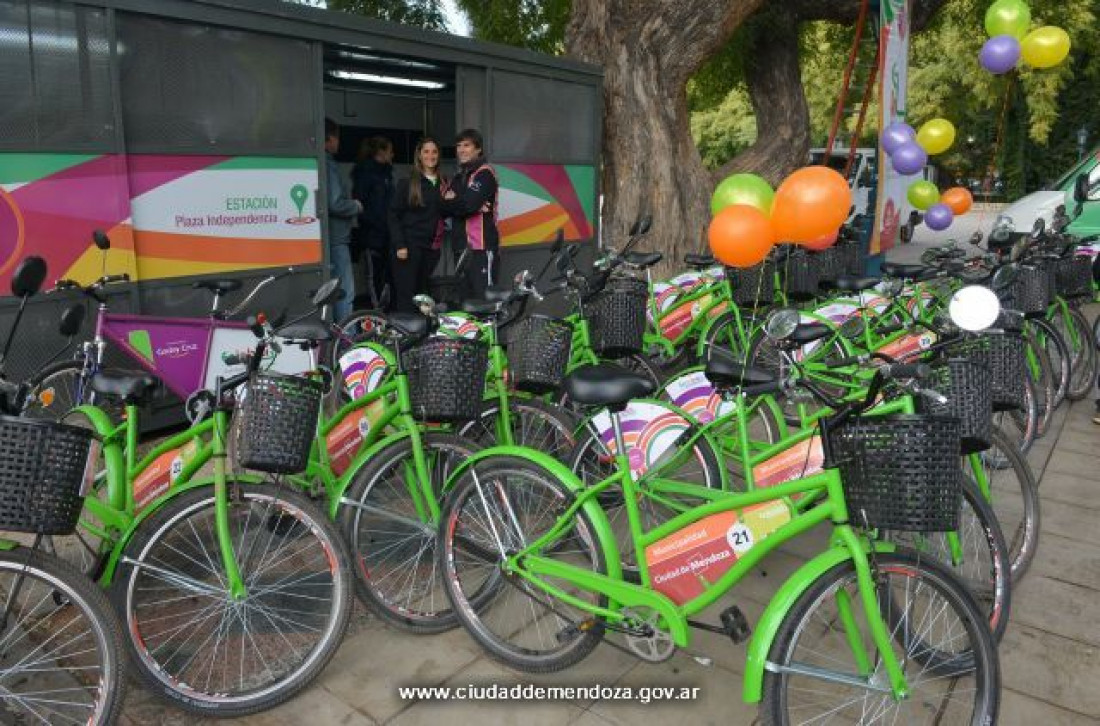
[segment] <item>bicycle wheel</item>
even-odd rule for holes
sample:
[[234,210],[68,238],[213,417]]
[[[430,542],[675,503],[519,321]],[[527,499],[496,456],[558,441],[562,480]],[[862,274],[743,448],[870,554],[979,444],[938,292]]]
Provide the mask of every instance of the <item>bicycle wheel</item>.
[[1064,314],[1060,307],[1051,321],[1069,350],[1071,360],[1069,385],[1065,396],[1072,401],[1082,400],[1088,395],[1096,381],[1097,365],[1097,352],[1091,338],[1090,327],[1083,313],[1078,308],[1071,308]]
[[[1040,504],[1035,477],[1026,459],[998,429],[993,428],[990,449],[976,455],[989,487],[990,503],[1004,536],[1009,555],[1013,583],[1019,583],[1035,556],[1038,544],[1040,528]],[[963,461],[964,471],[972,471],[973,466],[969,458]]]
[[[554,598],[503,565],[508,555],[547,533],[573,500],[573,496],[556,478],[532,462],[514,457],[498,457],[480,462],[466,472],[446,499],[441,517],[439,555],[446,588],[461,623],[491,657],[517,670],[536,673],[562,670],[582,660],[599,644],[604,629],[583,610]],[[542,556],[601,574],[607,569],[589,517],[579,510],[570,526],[538,553]],[[603,606],[606,599],[551,576],[542,579],[577,600]]]
[[[1023,382],[1024,392],[1022,409],[994,412],[992,422],[994,427],[998,428],[1021,455],[1026,455],[1031,448],[1038,434],[1039,417],[1038,404],[1038,399],[1033,382],[1029,378],[1025,378]],[[998,462],[993,458],[993,466],[1008,466],[1007,461]]]
[[1045,436],[1052,418],[1056,405],[1056,392],[1055,375],[1047,346],[1043,344],[1033,330],[1029,330],[1025,337],[1025,344],[1028,352],[1027,373],[1035,393],[1038,416],[1036,431],[1036,437]]
[[1031,321],[1033,338],[1045,351],[1050,363],[1054,398],[1054,408],[1059,407],[1064,400],[1068,391],[1072,374],[1072,357],[1069,349],[1062,336],[1052,323],[1046,320],[1037,318]]
[[328,361],[334,371],[339,370],[339,359],[350,348],[377,329],[377,324],[384,320],[384,315],[378,311],[361,309],[354,311],[346,316],[336,324],[339,333],[331,343],[328,353]]
[[[842,591],[850,599],[857,624],[867,622],[853,565],[849,560],[832,568],[806,590],[787,613],[772,644],[764,677],[764,695],[760,707],[760,722],[769,726],[834,721],[844,723],[967,724],[981,726],[996,723],[1000,697],[1000,676],[997,652],[984,615],[965,589],[946,569],[911,552],[877,553],[873,568],[880,609],[894,615],[887,619],[909,690],[909,698],[894,700],[880,658],[871,658],[873,671],[862,676],[852,654],[852,644],[836,605]],[[871,648],[870,638],[859,632],[854,637]],[[927,668],[930,654],[940,661],[936,668]]]
[[[409,488],[417,486],[412,467],[413,447],[411,440],[403,439],[378,452],[358,471],[341,501],[340,524],[356,566],[354,570],[359,597],[368,608],[386,622],[408,631],[425,633],[440,632],[457,626],[457,620],[444,590],[435,552],[437,541],[436,522],[425,521],[418,513]],[[437,500],[443,484],[455,466],[473,455],[479,448],[474,442],[450,434],[422,433],[423,450],[428,463],[432,488]]]
[[112,724],[121,710],[126,683],[123,637],[118,621],[104,593],[78,571],[57,559],[31,549],[17,548],[0,553],[0,595],[6,608],[0,631],[0,658],[4,659],[0,674],[0,705],[4,723],[81,724]]
[[[741,323],[739,327],[737,316],[730,312],[726,312],[719,316],[715,321],[705,332],[702,350],[710,350],[714,345],[732,353],[738,357],[742,357],[746,352],[751,340],[752,332],[756,324],[750,315],[742,312]],[[743,339],[741,331],[744,331],[745,339]]]
[[1011,561],[1002,530],[992,509],[970,478],[962,476],[962,501],[957,532],[960,559],[956,562],[946,533],[883,532],[883,537],[934,559],[946,567],[963,583],[986,614],[995,643],[999,643],[1008,625],[1011,599]]
[[270,484],[232,483],[229,535],[248,593],[241,601],[230,596],[215,525],[215,495],[213,486],[189,491],[165,504],[147,520],[129,544],[112,584],[111,596],[126,625],[132,661],[149,689],[191,713],[238,716],[268,709],[294,696],[312,681],[334,655],[347,628],[352,605],[352,579],[346,549],[334,524],[302,494]]
[[[40,371],[28,381],[29,395],[22,415],[29,418],[43,419],[58,421],[73,408],[91,402],[92,397],[82,360],[58,361]],[[97,400],[97,405],[107,413],[114,422],[120,421],[124,410],[123,405],[115,400]]]
[[[537,400],[511,396],[508,401],[514,445],[533,448],[544,452],[559,460],[564,460],[575,445],[574,429],[576,425],[575,417],[564,408]],[[457,434],[476,442],[482,448],[504,443],[499,441],[497,428],[500,409],[499,400],[489,400],[484,402],[477,419],[461,425]]]

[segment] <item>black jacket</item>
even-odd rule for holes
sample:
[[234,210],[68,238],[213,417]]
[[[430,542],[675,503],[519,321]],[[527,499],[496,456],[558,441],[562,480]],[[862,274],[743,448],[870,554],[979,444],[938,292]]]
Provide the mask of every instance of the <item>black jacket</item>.
[[356,164],[352,172],[353,188],[352,196],[362,203],[364,211],[359,220],[360,227],[359,238],[364,246],[370,249],[383,251],[388,249],[389,229],[387,219],[387,213],[394,191],[393,173],[392,165],[379,163],[372,158]]
[[483,156],[459,167],[460,171],[452,181],[450,187],[456,194],[455,198],[442,201],[443,213],[454,217],[452,240],[455,249],[487,250],[496,253],[499,248],[499,234],[497,227],[498,183],[493,169]]
[[408,204],[410,178],[401,179],[398,183],[389,208],[389,237],[391,249],[396,250],[409,247],[415,247],[427,249],[439,249],[442,243],[443,223],[441,204],[441,188],[446,188],[445,181],[440,177],[439,187],[422,177],[420,181],[423,205],[419,207],[413,207]]

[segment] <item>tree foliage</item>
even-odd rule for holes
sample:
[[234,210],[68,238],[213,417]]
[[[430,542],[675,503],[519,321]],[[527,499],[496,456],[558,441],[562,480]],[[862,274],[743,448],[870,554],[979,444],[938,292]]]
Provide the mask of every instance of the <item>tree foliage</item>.
[[572,4],[571,0],[465,0],[457,0],[457,5],[468,17],[475,38],[508,44],[546,53],[562,55],[565,51],[565,29],[569,20]]
[[437,31],[447,31],[448,27],[443,7],[442,0],[328,0],[327,5],[329,9],[354,13],[374,18]]

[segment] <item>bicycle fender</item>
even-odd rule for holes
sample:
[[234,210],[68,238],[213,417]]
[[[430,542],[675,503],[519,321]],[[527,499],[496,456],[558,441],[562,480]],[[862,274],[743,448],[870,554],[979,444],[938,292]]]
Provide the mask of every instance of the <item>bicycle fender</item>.
[[[757,624],[747,650],[746,664],[743,682],[743,700],[747,703],[757,703],[761,701],[765,665],[775,637],[788,613],[800,596],[829,570],[851,558],[850,552],[844,547],[832,547],[803,565],[788,578],[772,598]],[[892,546],[876,544],[876,549],[882,551],[892,551]]]
[[[484,460],[493,457],[509,457],[527,460],[546,470],[571,492],[578,493],[585,489],[584,483],[565,465],[541,451],[518,446],[498,446],[480,451],[462,463],[448,478],[443,487],[444,497],[452,490],[456,482],[472,467]],[[594,498],[583,504],[582,508],[589,518],[592,524],[605,558],[608,576],[618,580],[622,578],[621,562],[616,540],[607,516]]]
[[[118,563],[133,537],[146,520],[170,501],[189,491],[204,487],[212,487],[214,483],[214,477],[210,476],[199,479],[195,479],[172,488],[167,492],[156,499],[135,516],[114,546],[98,583],[103,587],[108,587],[112,582]],[[235,482],[258,483],[264,481],[263,477],[255,475],[227,475],[227,482]]]

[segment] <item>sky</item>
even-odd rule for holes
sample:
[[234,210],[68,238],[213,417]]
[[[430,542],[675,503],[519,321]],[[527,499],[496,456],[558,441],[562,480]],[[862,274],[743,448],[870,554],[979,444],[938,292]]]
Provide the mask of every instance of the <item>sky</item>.
[[470,36],[470,30],[466,18],[463,14],[457,7],[454,0],[443,0],[443,3],[448,24],[452,33],[466,36]]

